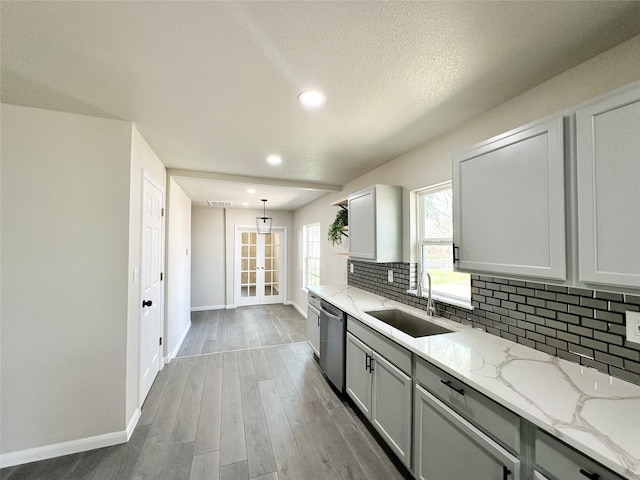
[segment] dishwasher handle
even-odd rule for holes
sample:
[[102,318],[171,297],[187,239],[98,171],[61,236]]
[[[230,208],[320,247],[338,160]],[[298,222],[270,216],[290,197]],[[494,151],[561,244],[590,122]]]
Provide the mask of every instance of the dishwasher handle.
[[332,320],[342,323],[343,319],[342,315],[336,315],[333,313],[324,308],[324,306],[321,306],[321,310],[322,314],[328,317]]

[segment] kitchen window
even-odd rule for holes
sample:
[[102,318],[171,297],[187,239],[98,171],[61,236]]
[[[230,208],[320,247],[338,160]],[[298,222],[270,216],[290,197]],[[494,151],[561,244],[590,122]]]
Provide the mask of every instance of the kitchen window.
[[[470,275],[454,271],[452,262],[453,248],[452,186],[450,182],[418,191],[416,195],[418,218],[418,242],[419,272],[428,272],[432,280],[432,297],[445,302],[469,307],[471,300],[471,294]],[[427,282],[426,275],[423,281],[423,291],[426,296]]]
[[320,284],[320,223],[311,224],[303,226],[303,288],[310,286],[315,286]]

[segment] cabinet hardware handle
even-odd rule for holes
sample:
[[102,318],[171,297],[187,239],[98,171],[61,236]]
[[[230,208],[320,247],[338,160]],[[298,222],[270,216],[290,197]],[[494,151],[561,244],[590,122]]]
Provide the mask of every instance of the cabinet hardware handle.
[[365,354],[365,369],[369,371],[370,373],[373,372],[373,359],[371,355],[367,354]]
[[511,475],[512,472],[505,466],[503,466],[503,480],[507,480],[509,475]]
[[464,389],[462,388],[457,388],[448,380],[440,379],[441,383],[442,383],[456,392],[461,395],[464,395]]
[[142,303],[142,307],[148,307],[152,306],[152,301],[150,300],[143,300]]
[[[454,264],[458,261],[459,261],[459,246],[454,243],[452,245],[453,265]],[[458,256],[456,256],[456,250],[458,250]]]
[[600,477],[598,473],[590,473],[584,470],[585,469],[580,469],[579,472],[586,477],[592,480],[599,480]]
[[372,360],[372,356],[368,354],[365,354],[365,369],[371,372],[373,371]]

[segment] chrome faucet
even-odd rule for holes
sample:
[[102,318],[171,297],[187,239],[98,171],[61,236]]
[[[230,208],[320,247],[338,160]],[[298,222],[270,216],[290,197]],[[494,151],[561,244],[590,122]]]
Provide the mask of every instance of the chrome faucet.
[[432,316],[436,313],[436,310],[433,302],[432,295],[432,283],[430,274],[425,271],[420,272],[420,276],[417,287],[417,296],[422,298],[423,294],[423,284],[424,276],[426,275],[428,280],[427,305],[427,315]]

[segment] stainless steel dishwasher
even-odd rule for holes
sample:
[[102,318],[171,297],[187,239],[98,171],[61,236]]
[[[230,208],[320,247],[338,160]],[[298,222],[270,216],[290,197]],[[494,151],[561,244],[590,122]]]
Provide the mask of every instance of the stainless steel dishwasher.
[[329,303],[321,300],[320,317],[320,365],[327,378],[340,393],[344,392],[345,376],[345,351],[346,329],[346,314]]

